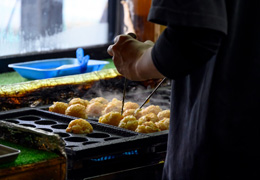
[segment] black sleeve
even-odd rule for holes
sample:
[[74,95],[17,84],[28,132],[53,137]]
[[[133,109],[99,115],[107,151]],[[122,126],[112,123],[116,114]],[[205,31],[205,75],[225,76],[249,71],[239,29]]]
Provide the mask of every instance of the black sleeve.
[[154,23],[160,24],[168,26],[182,26],[202,28],[210,29],[222,32],[226,34],[227,32],[227,21],[226,4],[225,0],[153,0],[149,13],[148,20]]
[[155,44],[152,53],[153,62],[159,71],[166,76],[173,79],[188,74],[195,69],[210,59],[217,51],[220,45],[221,39],[227,32],[227,25],[226,0],[153,0],[150,10],[148,18],[149,21],[159,24],[166,25],[167,27]]
[[154,64],[161,74],[169,78],[174,79],[184,76],[188,74],[208,61],[212,56],[216,54],[219,47],[221,43],[221,40],[224,34],[218,31],[207,29],[202,28],[180,27],[176,27],[168,26],[156,42],[152,51],[152,57]]

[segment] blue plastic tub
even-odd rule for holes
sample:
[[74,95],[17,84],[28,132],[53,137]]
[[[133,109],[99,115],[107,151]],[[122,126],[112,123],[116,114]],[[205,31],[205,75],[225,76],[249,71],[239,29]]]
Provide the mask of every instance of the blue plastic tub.
[[[76,58],[62,58],[58,59],[40,60],[21,63],[19,63],[9,64],[8,67],[12,68],[17,72],[23,77],[29,79],[43,79],[62,76],[69,75],[84,73],[101,70],[105,65],[109,63],[110,62],[105,61],[88,59],[87,58],[86,63],[78,62],[80,61]],[[84,56],[88,58],[90,57],[86,56]]]

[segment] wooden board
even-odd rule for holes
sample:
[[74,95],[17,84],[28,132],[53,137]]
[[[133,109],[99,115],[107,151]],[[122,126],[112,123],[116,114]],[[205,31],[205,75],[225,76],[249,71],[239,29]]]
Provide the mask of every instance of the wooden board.
[[48,180],[50,179],[55,180],[65,180],[66,178],[66,158],[64,157],[59,157],[57,158],[37,163],[14,167],[4,169],[0,169],[0,179],[3,180],[15,180],[22,179],[26,180],[27,179]]

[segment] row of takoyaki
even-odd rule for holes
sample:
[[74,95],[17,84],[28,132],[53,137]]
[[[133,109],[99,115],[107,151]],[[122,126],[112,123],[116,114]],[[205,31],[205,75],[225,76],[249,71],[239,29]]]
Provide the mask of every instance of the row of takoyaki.
[[61,102],[55,102],[49,107],[49,111],[63,114],[85,119],[89,117],[95,117],[99,118],[99,122],[108,124],[131,130],[138,132],[147,133],[160,131],[169,129],[170,110],[162,110],[159,106],[151,105],[137,111],[139,107],[138,103],[130,102],[126,102],[124,105],[123,113],[121,116],[122,101],[115,98],[110,101],[102,97],[92,98],[90,101],[84,99],[78,98],[74,98],[67,103]]

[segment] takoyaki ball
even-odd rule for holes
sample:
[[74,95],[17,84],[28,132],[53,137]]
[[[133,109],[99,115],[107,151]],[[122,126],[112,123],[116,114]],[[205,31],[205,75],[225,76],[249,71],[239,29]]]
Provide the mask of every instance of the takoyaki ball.
[[139,108],[134,111],[134,116],[136,116],[137,117],[138,115],[138,119],[143,116],[142,109],[139,109]]
[[70,106],[66,109],[65,114],[71,116],[77,117],[80,118],[87,119],[88,117],[86,110],[86,107],[84,105],[78,104],[74,104]]
[[147,107],[142,110],[142,114],[145,115],[151,113],[153,113],[157,115],[158,113],[162,111],[162,110],[159,106],[151,105]]
[[69,106],[75,104],[80,104],[85,106],[86,108],[88,106],[89,102],[90,101],[82,99],[80,98],[74,98],[69,101]]
[[89,116],[96,117],[100,117],[102,114],[103,109],[104,111],[105,105],[100,103],[101,102],[94,102],[92,103],[91,103],[87,106],[86,111]]
[[93,98],[89,101],[90,105],[91,103],[98,102],[102,104],[108,104],[108,100],[102,97],[95,97],[97,98]]
[[98,122],[101,123],[108,124],[116,126],[118,126],[120,122],[123,118],[124,117],[120,114],[122,113],[116,112],[110,112],[100,117]]
[[119,127],[126,129],[128,129],[134,131],[135,131],[136,127],[137,129],[138,124],[138,120],[132,115],[128,116],[127,116],[123,118],[120,122],[118,126]]
[[148,122],[146,122],[140,125],[138,125],[135,131],[141,133],[148,133],[159,132],[160,130],[155,124],[154,122],[150,121]]
[[112,103],[116,105],[117,106],[122,107],[122,101],[119,100],[115,98],[114,97],[111,101],[111,102],[108,103]]
[[164,110],[160,112],[157,114],[157,115],[160,121],[161,120],[165,118],[170,118],[170,110]]
[[49,111],[58,113],[63,114],[65,114],[65,112],[69,105],[67,103],[61,102],[54,102],[53,105],[52,104],[49,108]]
[[131,115],[135,116],[137,120],[138,119],[142,116],[142,115],[141,111],[137,111],[134,109],[128,109],[124,111],[123,114],[124,117]]
[[161,131],[166,130],[168,130],[170,125],[170,118],[165,118],[155,123],[157,126]]
[[146,122],[147,122],[151,121],[155,123],[155,122],[159,121],[159,120],[156,114],[152,113],[148,113],[150,114],[147,114],[143,116],[138,119],[138,124],[140,125]]
[[106,114],[110,112],[121,112],[122,107],[119,106],[115,104],[110,102],[111,103],[108,103],[103,112],[102,113],[102,114]]
[[87,121],[83,119],[76,119],[71,121],[66,129],[66,132],[78,134],[89,134],[93,132],[93,128],[91,124]]
[[125,117],[127,116],[134,115],[135,110],[133,109],[128,109],[124,111],[122,115]]
[[130,109],[136,109],[140,106],[136,103],[132,102],[126,102],[124,105],[124,111]]

